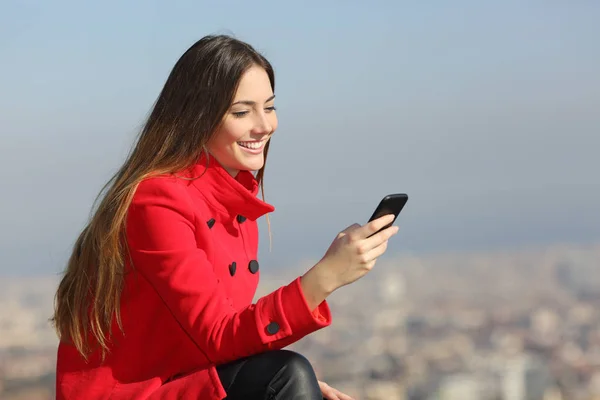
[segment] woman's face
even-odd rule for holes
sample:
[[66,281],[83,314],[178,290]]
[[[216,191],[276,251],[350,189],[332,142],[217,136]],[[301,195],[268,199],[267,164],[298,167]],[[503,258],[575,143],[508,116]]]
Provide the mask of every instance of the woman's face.
[[276,129],[278,123],[274,105],[274,97],[269,78],[265,70],[258,66],[253,66],[243,75],[231,106],[226,114],[220,127],[208,145],[209,153],[234,177],[241,170],[255,171],[262,168],[264,164],[264,149],[267,142]]

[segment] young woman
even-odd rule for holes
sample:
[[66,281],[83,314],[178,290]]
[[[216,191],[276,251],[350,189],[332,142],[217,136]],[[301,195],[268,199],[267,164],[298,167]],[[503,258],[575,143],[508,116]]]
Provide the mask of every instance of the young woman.
[[198,41],[179,58],[164,86],[133,151],[109,185],[93,217],[77,239],[64,276],[57,290],[53,321],[60,338],[57,366],[57,399],[323,399],[350,399],[317,379],[309,362],[301,355],[281,349],[332,322],[326,299],[333,291],[364,276],[386,250],[388,239],[398,231],[396,226],[370,236],[392,220],[388,215],[363,226],[355,224],[339,233],[322,259],[302,276],[252,304],[259,277],[257,219],[275,209],[257,197],[262,181],[270,140],[277,127],[274,99],[274,72],[268,61],[248,44],[226,36],[209,36]]

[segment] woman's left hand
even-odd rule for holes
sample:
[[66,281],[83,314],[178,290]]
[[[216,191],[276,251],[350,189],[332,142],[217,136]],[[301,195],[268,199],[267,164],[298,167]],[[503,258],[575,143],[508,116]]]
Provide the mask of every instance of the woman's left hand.
[[328,384],[324,383],[326,382],[318,381],[324,399],[331,400],[354,400],[353,398],[328,385]]

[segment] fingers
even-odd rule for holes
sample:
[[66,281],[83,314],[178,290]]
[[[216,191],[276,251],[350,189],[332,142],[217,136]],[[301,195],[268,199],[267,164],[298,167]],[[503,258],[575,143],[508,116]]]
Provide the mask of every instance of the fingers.
[[354,400],[353,398],[345,394],[334,388],[331,388],[336,396],[337,399],[342,400]]
[[347,395],[334,388],[333,388],[324,382],[319,382],[319,384],[323,397],[328,400],[354,400],[354,399]]
[[360,255],[362,265],[363,264],[368,264],[374,261],[384,254],[387,249],[388,242],[387,240],[375,247],[365,252]]
[[351,397],[335,389],[333,390],[336,390],[336,393],[339,399],[340,400],[355,400]]
[[323,397],[328,400],[340,400],[336,394],[334,389],[324,382],[319,381],[319,384]]
[[324,382],[319,381],[319,384],[323,397],[328,400],[354,400],[353,398],[345,394],[334,388],[333,388]]
[[369,263],[384,253],[387,247],[387,243],[390,238],[398,232],[398,227],[392,226],[366,239],[363,239],[356,242],[355,241],[356,251],[360,258],[361,263]]
[[369,249],[375,248],[384,242],[388,240],[398,232],[399,228],[396,226],[392,226],[379,232],[363,240],[364,246]]
[[392,214],[388,214],[372,221],[357,229],[352,232],[352,235],[356,235],[355,238],[358,239],[362,239],[367,238],[372,235],[376,233],[381,229],[394,221],[395,216]]
[[340,400],[340,399],[331,388],[329,390],[323,391],[322,392],[323,398],[329,400]]

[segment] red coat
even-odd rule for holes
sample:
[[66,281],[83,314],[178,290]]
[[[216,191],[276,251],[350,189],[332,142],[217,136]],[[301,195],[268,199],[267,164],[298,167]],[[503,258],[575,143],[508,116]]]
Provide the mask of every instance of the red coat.
[[[72,346],[65,343],[59,343],[57,366],[57,399],[222,399],[226,395],[216,372],[216,365],[269,350],[280,349],[331,323],[330,309],[325,301],[313,313],[308,307],[298,279],[252,304],[259,278],[257,218],[275,209],[257,197],[258,184],[251,173],[243,171],[234,179],[211,157],[207,169],[205,158],[183,175],[148,178],[139,185],[130,208],[127,223],[127,237],[135,270],[127,270],[121,306],[124,336],[114,329],[117,334],[106,361],[101,364],[97,353],[93,355],[89,363],[85,363]],[[201,175],[199,179],[189,180],[183,178]]]

